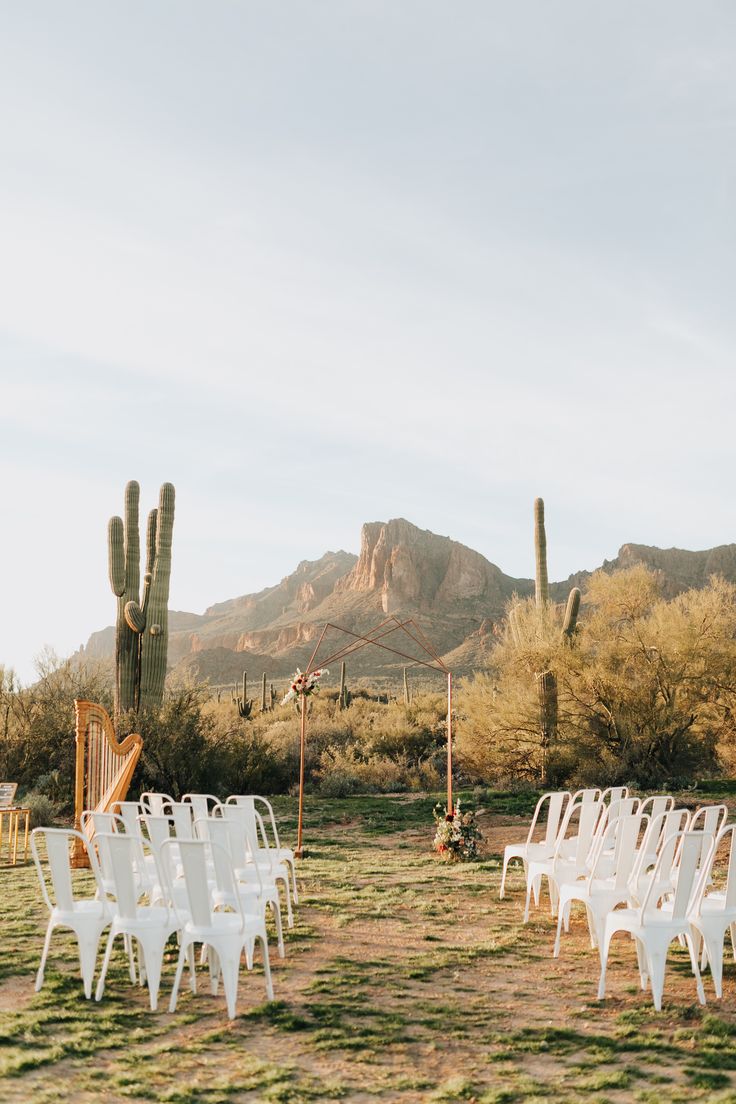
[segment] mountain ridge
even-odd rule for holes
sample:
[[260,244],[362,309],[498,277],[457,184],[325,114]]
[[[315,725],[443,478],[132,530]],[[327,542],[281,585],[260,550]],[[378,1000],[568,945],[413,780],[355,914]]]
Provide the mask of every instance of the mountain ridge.
[[[212,604],[201,614],[170,611],[169,664],[184,673],[215,682],[228,682],[247,665],[274,678],[289,677],[296,666],[305,667],[325,624],[340,626],[362,635],[388,617],[412,618],[451,668],[462,674],[485,664],[493,642],[494,628],[512,595],[527,596],[534,592],[534,580],[509,576],[482,554],[454,540],[421,529],[402,517],[383,522],[369,522],[362,525],[360,553],[327,552],[316,561],[303,560],[275,586]],[[736,543],[700,551],[658,548],[629,542],[621,546],[615,560],[605,560],[600,569],[610,572],[642,562],[660,574],[664,593],[671,596],[693,586],[703,586],[714,572],[736,582]],[[388,674],[404,660],[369,646],[349,657],[351,675]],[[114,628],[94,632],[78,655],[109,656],[114,651]],[[564,602],[572,585],[583,586],[593,571],[581,571],[549,586],[552,600]],[[319,662],[350,639],[329,628],[317,658]],[[419,655],[415,646],[407,650],[405,641],[397,648]]]

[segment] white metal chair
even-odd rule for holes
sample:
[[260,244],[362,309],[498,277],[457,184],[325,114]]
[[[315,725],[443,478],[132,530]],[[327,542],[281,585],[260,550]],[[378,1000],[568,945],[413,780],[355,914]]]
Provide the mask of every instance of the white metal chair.
[[169,937],[178,930],[179,922],[174,912],[165,904],[141,904],[141,886],[136,876],[139,842],[134,836],[111,834],[100,839],[104,842],[111,866],[114,903],[111,907],[112,917],[101,973],[96,990],[96,1000],[100,1000],[104,991],[106,977],[115,938],[119,935],[136,940],[142,958],[141,979],[147,981],[151,1010],[156,1011],[164,951]]
[[[505,885],[508,865],[514,859],[521,860],[525,873],[529,858],[543,859],[553,856],[562,818],[572,795],[567,791],[544,793],[537,802],[525,842],[509,844],[504,848],[504,854],[501,883],[499,897],[503,900],[505,893]],[[546,825],[543,839],[535,842],[534,835],[538,824],[545,810],[546,805]]]
[[[552,915],[556,914],[559,891],[562,884],[575,881],[590,872],[590,855],[603,806],[599,799],[569,804],[557,841],[554,854],[551,858],[527,861],[527,882],[524,923],[528,922],[531,895],[538,901],[539,886],[543,877],[547,877]],[[567,835],[571,830],[576,834]]]
[[218,810],[225,819],[229,819],[239,824],[243,832],[248,859],[256,865],[261,876],[274,879],[276,885],[283,884],[287,910],[287,920],[289,928],[293,927],[294,921],[291,900],[290,873],[287,864],[279,858],[278,852],[269,846],[264,825],[259,813],[252,808],[234,803],[221,805]]
[[[36,991],[41,990],[53,931],[58,927],[71,929],[77,938],[81,974],[86,998],[91,999],[93,978],[99,943],[103,931],[111,922],[111,913],[104,896],[90,898],[77,894],[73,881],[69,849],[74,841],[80,841],[89,855],[91,867],[99,887],[101,881],[96,855],[81,833],[63,829],[35,828],[31,834],[31,850],[38,873],[43,899],[49,910],[49,918],[42,954],[35,985]],[[39,852],[39,840],[45,843],[48,872],[44,869],[42,857]]]
[[559,956],[562,930],[568,931],[571,906],[576,901],[582,903],[586,909],[592,947],[600,947],[603,937],[605,920],[608,913],[621,904],[627,904],[630,896],[628,882],[636,857],[638,844],[642,826],[642,816],[637,812],[632,812],[610,822],[606,830],[602,846],[589,877],[562,885],[560,892],[557,929],[553,953],[554,958]]
[[254,814],[259,813],[255,804],[260,803],[266,811],[273,835],[273,850],[279,862],[285,863],[291,872],[292,880],[292,892],[294,903],[298,903],[298,892],[296,876],[296,870],[294,854],[292,849],[282,846],[280,840],[273,807],[267,799],[258,795],[232,795],[227,798],[226,804],[234,804],[250,810]]
[[[274,999],[265,926],[261,917],[244,912],[235,882],[235,876],[227,852],[210,841],[186,840],[178,843],[187,900],[187,912],[180,915],[180,952],[169,1007],[170,1012],[175,1012],[183,968],[192,946],[198,943],[206,945],[212,977],[213,994],[216,994],[220,972],[222,976],[229,1019],[235,1018],[240,960],[244,951],[251,954],[255,940],[261,941],[268,1000]],[[218,889],[228,900],[235,911],[219,911],[213,906],[208,875],[210,869],[215,871]],[[175,845],[171,840],[164,843],[162,849],[164,854]]]
[[[210,818],[207,822],[209,839],[226,851],[230,858],[236,879],[236,886],[245,912],[257,912],[262,916],[265,924],[267,906],[273,911],[276,929],[278,953],[282,959],[285,955],[279,890],[273,877],[268,873],[261,874],[256,864],[249,860],[246,854],[245,842],[241,825],[231,818]],[[229,904],[220,891],[213,887],[213,902],[221,907]],[[198,830],[200,822],[195,822]]]
[[[723,947],[726,931],[730,931],[732,948],[736,959],[736,825],[732,824],[721,828],[712,846],[707,867],[703,872],[694,905],[689,916],[697,951],[702,941],[704,954],[709,965],[717,998],[722,998]],[[711,869],[723,842],[730,843],[729,850],[725,890],[707,893]]]
[[[706,1002],[688,915],[696,883],[701,843],[700,833],[684,832],[672,838],[680,855],[679,876],[670,907],[661,907],[661,893],[658,887],[663,880],[655,873],[641,907],[616,910],[607,914],[601,950],[601,969],[597,999],[605,998],[606,972],[612,937],[619,931],[626,932],[635,940],[642,990],[650,983],[655,1010],[661,1011],[665,975],[667,950],[672,942],[682,936],[687,945],[700,1003]],[[658,869],[664,860],[663,853],[658,860]]]

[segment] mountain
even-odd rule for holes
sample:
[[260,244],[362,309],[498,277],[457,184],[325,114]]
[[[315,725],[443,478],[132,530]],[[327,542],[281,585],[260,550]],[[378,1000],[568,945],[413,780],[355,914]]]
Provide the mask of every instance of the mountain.
[[[201,615],[172,611],[170,617],[169,662],[180,674],[209,679],[212,684],[235,681],[246,668],[254,684],[264,670],[271,679],[289,678],[296,666],[305,667],[326,624],[365,634],[388,617],[412,618],[452,670],[462,674],[487,663],[496,626],[512,593],[524,596],[534,593],[534,580],[509,577],[479,553],[449,538],[420,529],[403,518],[384,522],[370,522],[362,527],[359,556],[344,551],[328,552],[317,561],[303,561],[276,586],[212,605]],[[736,582],[736,544],[695,552],[625,543],[614,560],[604,562],[601,569],[610,572],[642,562],[660,574],[665,594],[673,595],[687,588],[703,586],[714,572]],[[369,645],[347,659],[350,676],[387,675],[408,662],[405,658]],[[92,635],[83,654],[97,656],[112,655],[115,630],[108,628]],[[316,656],[320,664],[353,638],[329,627]],[[552,598],[563,602],[573,585],[583,586],[592,572],[583,571],[550,586]],[[423,654],[416,644],[395,631],[383,643],[415,658]]]

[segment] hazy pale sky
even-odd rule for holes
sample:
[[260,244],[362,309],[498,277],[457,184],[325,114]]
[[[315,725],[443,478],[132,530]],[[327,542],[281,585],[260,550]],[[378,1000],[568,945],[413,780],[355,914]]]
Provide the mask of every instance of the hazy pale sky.
[[533,574],[532,499],[540,493],[547,503],[550,573],[556,579],[614,556],[624,540],[700,549],[733,540],[736,385],[736,8],[731,2],[542,0],[385,0],[168,0],[4,1],[0,42],[0,454],[3,512],[0,660],[31,679],[34,655],[47,643],[65,654],[115,617],[107,576],[106,526],[130,477],[140,480],[144,511],[154,505],[162,480],[177,485],[171,608],[193,610],[276,582],[300,561],[339,548],[358,551],[360,523],[398,516],[471,545],[514,576]]

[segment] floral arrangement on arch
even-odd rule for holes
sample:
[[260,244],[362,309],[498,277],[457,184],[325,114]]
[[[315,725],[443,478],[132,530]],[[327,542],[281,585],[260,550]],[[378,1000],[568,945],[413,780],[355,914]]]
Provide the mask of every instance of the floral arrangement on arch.
[[461,804],[458,799],[454,811],[449,811],[439,803],[434,808],[433,814],[436,825],[436,829],[433,844],[434,850],[446,861],[475,861],[478,857],[478,841],[482,839],[482,835],[475,821],[475,816],[472,810],[461,813]]
[[325,668],[316,670],[308,673],[302,673],[298,667],[292,680],[290,687],[283,699],[281,704],[287,704],[292,701],[301,697],[306,698],[320,689],[320,679],[325,675],[329,674],[329,670]]

